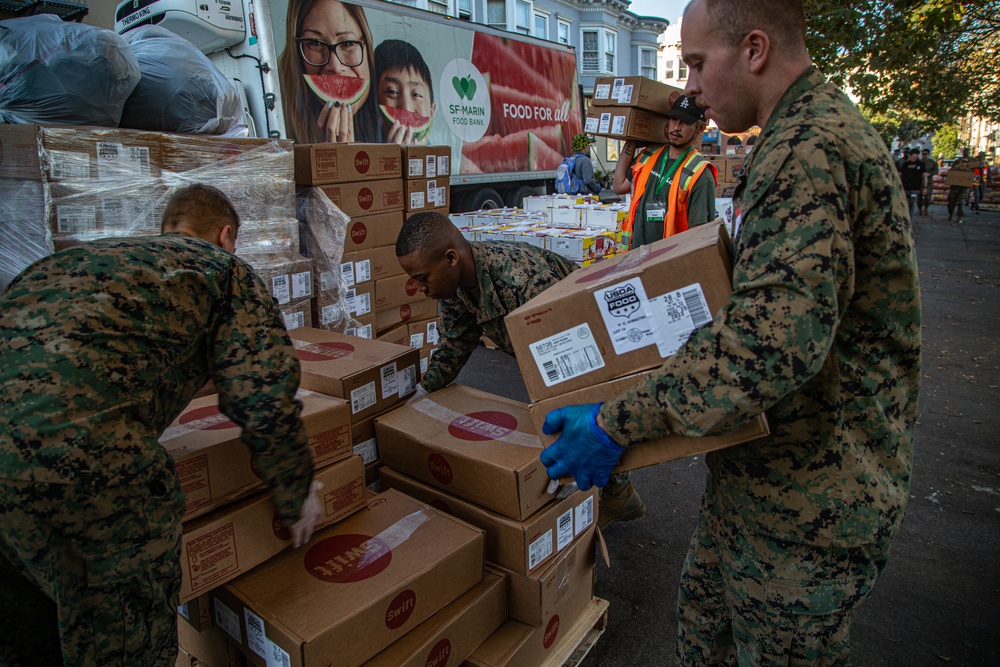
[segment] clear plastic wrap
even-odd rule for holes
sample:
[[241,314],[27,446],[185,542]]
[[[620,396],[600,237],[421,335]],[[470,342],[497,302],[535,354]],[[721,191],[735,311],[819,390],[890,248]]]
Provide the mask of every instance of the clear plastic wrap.
[[[32,262],[69,246],[101,238],[159,234],[163,210],[174,189],[193,183],[208,183],[227,193],[241,217],[241,228],[237,237],[237,253],[271,269],[274,262],[259,259],[265,255],[290,268],[283,287],[278,280],[278,292],[287,287],[289,299],[277,299],[287,321],[309,323],[314,292],[318,287],[310,258],[300,256],[300,224],[296,217],[296,192],[294,184],[292,142],[279,140],[223,138],[205,135],[180,135],[108,128],[42,127],[31,125],[0,125],[0,237],[0,290]],[[327,255],[323,265],[338,268],[348,219],[323,196],[328,208],[321,216],[322,204],[312,214],[327,246],[336,248],[334,260]],[[347,311],[345,289],[336,289],[325,296],[336,300],[336,312]],[[268,276],[271,289],[275,288],[274,276]]]
[[127,41],[112,31],[78,23],[63,21],[52,13],[0,21],[0,123],[52,123],[117,127],[126,101],[140,79],[139,63]]
[[127,32],[125,36],[137,59],[142,77],[125,103],[121,116],[121,127],[159,131],[217,135],[225,134],[243,122],[243,109],[239,94],[235,87],[203,53],[189,41],[161,27],[148,25]]
[[357,329],[360,325],[352,315],[351,292],[341,272],[341,263],[344,252],[344,244],[349,218],[317,187],[300,186],[297,190],[296,204],[297,216],[300,222],[301,253],[313,260],[315,295],[312,327],[338,331]]

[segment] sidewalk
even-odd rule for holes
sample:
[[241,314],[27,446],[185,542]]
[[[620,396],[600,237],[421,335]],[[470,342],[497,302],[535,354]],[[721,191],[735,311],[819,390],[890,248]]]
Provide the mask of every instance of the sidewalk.
[[[917,216],[914,221],[923,296],[923,381],[911,497],[904,524],[894,543],[888,566],[871,597],[858,611],[852,633],[853,667],[1000,666],[1000,409],[1000,212],[967,213],[962,224],[947,223],[945,206],[934,205],[929,216]],[[700,456],[636,471],[632,477],[648,506],[647,516],[635,522],[611,526],[605,533],[612,561],[610,569],[598,563],[596,594],[610,601],[608,628],[584,662],[584,667],[665,666],[673,664],[676,592],[681,566],[694,527],[705,471]],[[458,381],[521,400],[527,400],[515,362],[502,353],[480,348]]]

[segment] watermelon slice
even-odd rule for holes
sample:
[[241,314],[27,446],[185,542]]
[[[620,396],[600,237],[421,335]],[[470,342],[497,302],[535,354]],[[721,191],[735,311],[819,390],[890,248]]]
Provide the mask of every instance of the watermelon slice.
[[392,124],[397,121],[403,126],[411,129],[413,140],[422,140],[429,132],[433,123],[433,117],[424,116],[401,108],[393,107],[389,107],[380,104],[379,107],[384,117]]
[[561,154],[532,132],[528,131],[528,169],[532,171],[545,171],[557,169],[563,158]]
[[333,102],[342,105],[355,104],[367,93],[370,81],[359,77],[348,77],[331,74],[323,74],[313,75],[305,74],[304,77],[311,90],[325,103]]

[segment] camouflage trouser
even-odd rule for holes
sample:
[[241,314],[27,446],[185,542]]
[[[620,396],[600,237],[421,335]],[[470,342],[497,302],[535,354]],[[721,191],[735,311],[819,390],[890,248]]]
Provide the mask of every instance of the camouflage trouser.
[[677,666],[729,666],[752,667],[839,666],[848,664],[850,624],[856,607],[867,597],[885,563],[888,545],[844,549],[815,547],[778,540],[765,535],[750,533],[717,515],[706,493],[682,573],[678,597]]
[[625,485],[630,481],[630,471],[623,471],[625,472],[614,473],[609,476],[609,482],[602,488],[613,489]]
[[72,485],[42,484],[0,478],[0,608],[6,610],[0,628],[0,666],[13,667],[58,664],[78,666],[174,666],[177,655],[176,607],[179,601],[181,524],[184,501],[175,473],[165,473],[157,480],[125,486],[84,490]]

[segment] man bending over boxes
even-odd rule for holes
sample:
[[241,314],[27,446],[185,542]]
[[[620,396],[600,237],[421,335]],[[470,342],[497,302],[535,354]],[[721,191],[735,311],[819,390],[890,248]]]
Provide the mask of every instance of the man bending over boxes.
[[[468,242],[447,216],[434,212],[422,212],[413,215],[406,221],[397,239],[396,254],[402,267],[426,295],[439,300],[441,323],[439,329],[440,341],[413,400],[452,383],[471,356],[484,334],[506,353],[514,356],[514,351],[504,323],[505,316],[577,269],[574,263],[556,254],[525,243],[503,242]],[[605,486],[600,503],[599,524],[603,527],[612,522],[635,519],[645,514],[645,506],[626,475],[621,476],[617,484]]]
[[6,610],[0,626],[0,665],[174,666],[177,655],[177,608],[181,583],[182,515],[186,506],[176,467],[157,439],[210,377],[218,391],[220,411],[243,428],[243,438],[297,547],[309,539],[322,513],[298,400],[299,363],[273,299],[249,265],[232,254],[240,218],[222,191],[194,184],[178,191],[167,203],[161,236],[98,240],[64,250],[26,267],[0,298],[0,609]]

